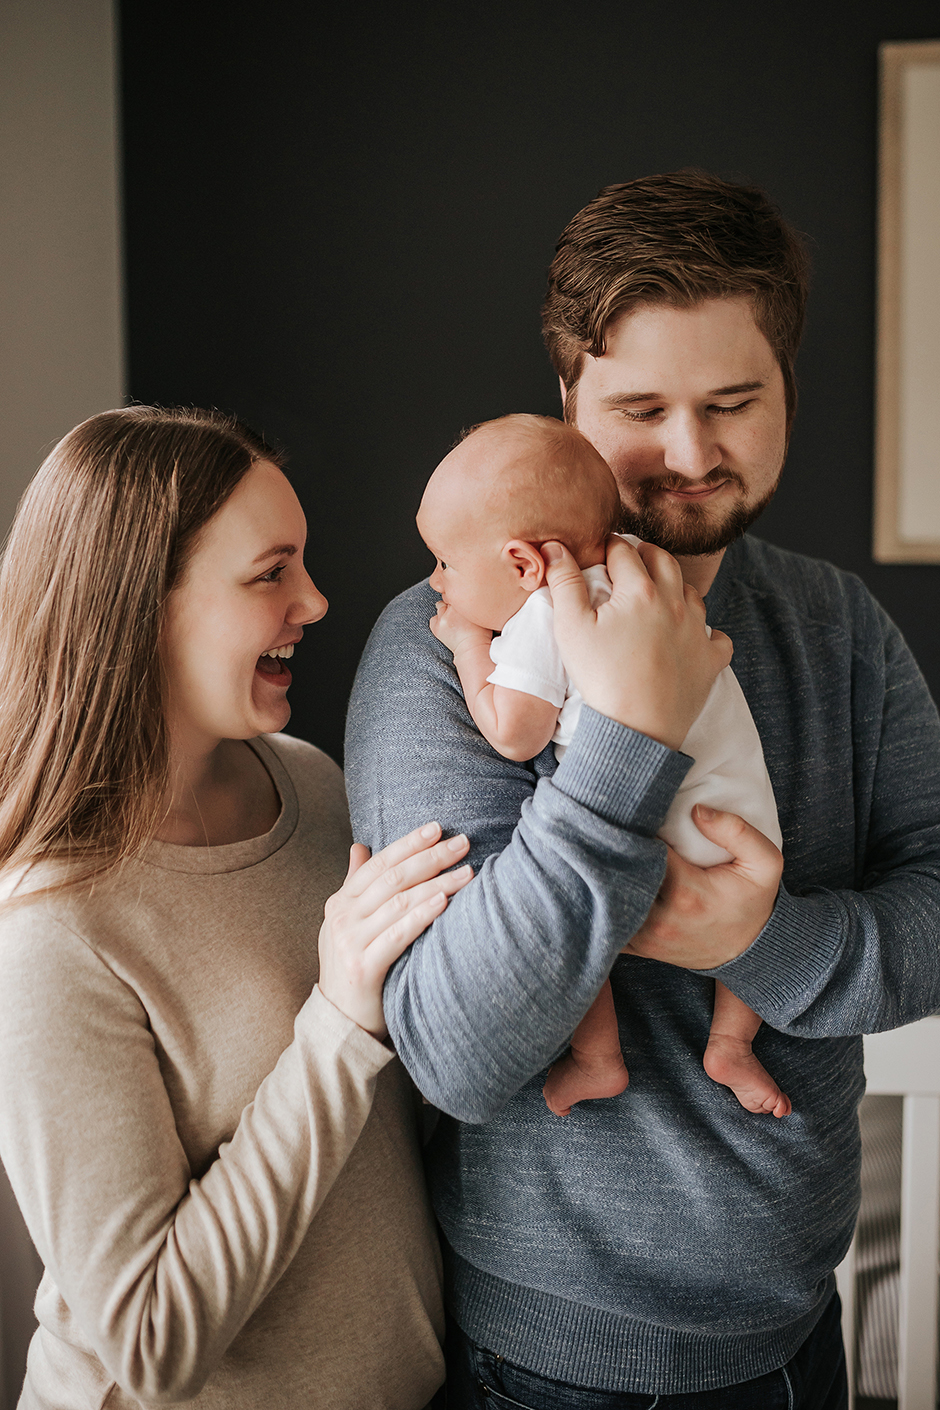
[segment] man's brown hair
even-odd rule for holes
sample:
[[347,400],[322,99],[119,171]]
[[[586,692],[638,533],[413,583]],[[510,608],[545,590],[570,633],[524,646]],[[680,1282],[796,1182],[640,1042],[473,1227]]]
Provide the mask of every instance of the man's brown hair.
[[729,183],[706,172],[688,170],[607,186],[572,219],[561,235],[550,270],[547,298],[543,310],[543,334],[553,365],[567,389],[566,419],[574,420],[575,391],[586,353],[599,358],[605,351],[607,329],[614,319],[640,305],[664,303],[686,309],[712,298],[745,297],[751,299],[755,321],[773,349],[784,379],[788,428],[792,422],[797,398],[794,363],[801,336],[809,281],[809,259],[803,240],[759,188]]

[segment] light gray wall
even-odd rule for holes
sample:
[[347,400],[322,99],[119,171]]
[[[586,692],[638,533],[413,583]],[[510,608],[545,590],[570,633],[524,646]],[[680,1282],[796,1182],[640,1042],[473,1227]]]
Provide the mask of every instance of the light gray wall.
[[[124,385],[115,67],[116,36],[112,0],[0,0],[0,432],[0,538],[5,536],[20,496],[47,449],[74,424],[95,411],[122,404]],[[26,1347],[34,1325],[30,1306],[40,1266],[0,1168],[0,1409],[14,1410],[22,1381]]]
[[115,25],[111,0],[2,0],[0,7],[0,453],[0,538],[6,533],[20,495],[46,450],[70,427],[93,412],[122,403],[124,385],[116,120]]

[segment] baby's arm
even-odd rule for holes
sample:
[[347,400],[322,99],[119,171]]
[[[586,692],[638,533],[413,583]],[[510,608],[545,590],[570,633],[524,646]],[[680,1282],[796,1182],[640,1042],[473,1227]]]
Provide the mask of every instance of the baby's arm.
[[479,731],[501,756],[516,761],[527,761],[540,753],[551,740],[558,719],[558,708],[550,702],[524,692],[489,683],[487,679],[493,669],[490,651],[492,632],[470,622],[452,607],[439,601],[436,616],[430,623],[431,631],[440,642],[453,652],[455,665],[468,709]]

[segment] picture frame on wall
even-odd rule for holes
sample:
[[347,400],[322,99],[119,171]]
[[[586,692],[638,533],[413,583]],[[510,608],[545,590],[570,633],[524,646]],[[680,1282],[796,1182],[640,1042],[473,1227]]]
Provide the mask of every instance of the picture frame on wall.
[[879,562],[940,563],[940,44],[939,40],[887,43],[880,47],[881,81],[874,558]]

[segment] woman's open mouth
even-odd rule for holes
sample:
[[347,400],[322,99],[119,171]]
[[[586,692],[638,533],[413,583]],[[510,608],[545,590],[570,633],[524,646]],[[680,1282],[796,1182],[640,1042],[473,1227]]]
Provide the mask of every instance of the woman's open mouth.
[[280,686],[288,686],[291,681],[291,673],[285,662],[293,655],[294,647],[292,643],[284,646],[270,649],[259,657],[256,666],[256,671]]

